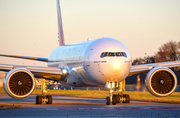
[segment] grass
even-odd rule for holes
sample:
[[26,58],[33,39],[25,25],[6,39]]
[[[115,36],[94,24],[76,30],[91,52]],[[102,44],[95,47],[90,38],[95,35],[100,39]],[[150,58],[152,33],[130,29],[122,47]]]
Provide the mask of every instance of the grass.
[[[61,95],[70,96],[85,97],[100,98],[106,98],[104,97],[109,95],[109,92],[107,91],[90,90],[50,90],[49,89],[48,94],[55,95]],[[41,90],[39,89],[35,89],[33,93],[34,94],[40,94],[41,92]]]
[[[131,99],[136,100],[153,101],[157,102],[174,103],[180,103],[180,92],[175,92],[171,95],[166,97],[156,97],[152,95],[148,92],[132,91],[126,91],[122,94],[129,94]],[[101,98],[106,98],[106,96],[109,96],[109,91],[105,91],[101,90],[102,91],[96,90],[50,90],[49,89],[48,94],[55,95],[72,96],[80,97]],[[41,94],[41,90],[39,89],[35,89],[33,92],[33,94]],[[0,93],[5,93],[4,89],[2,88],[0,88]],[[116,94],[117,94],[117,92],[113,92]]]

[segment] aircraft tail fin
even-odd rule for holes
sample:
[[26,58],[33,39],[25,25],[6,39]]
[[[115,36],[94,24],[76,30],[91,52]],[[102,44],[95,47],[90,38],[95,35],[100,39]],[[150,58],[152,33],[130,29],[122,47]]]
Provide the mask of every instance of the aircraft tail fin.
[[65,45],[64,39],[63,28],[61,14],[60,5],[59,0],[57,0],[57,9],[58,23],[58,34],[59,42],[59,46],[64,45]]

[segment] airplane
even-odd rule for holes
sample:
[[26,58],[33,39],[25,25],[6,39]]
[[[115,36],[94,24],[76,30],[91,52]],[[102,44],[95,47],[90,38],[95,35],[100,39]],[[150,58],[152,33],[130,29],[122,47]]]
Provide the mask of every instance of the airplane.
[[[6,93],[10,96],[17,99],[22,99],[28,97],[33,91],[35,87],[35,78],[40,78],[42,83],[41,90],[42,88],[42,94],[36,96],[36,104],[40,104],[44,103],[48,104],[52,104],[52,96],[47,94],[48,89],[56,82],[60,82],[63,86],[80,87],[101,87],[103,86],[109,89],[109,96],[106,97],[106,105],[115,105],[120,102],[126,103],[130,103],[130,96],[127,94],[122,94],[125,90],[125,80],[127,77],[138,73],[145,72],[147,73],[145,81],[145,84],[147,88],[152,95],[162,97],[167,96],[173,93],[177,86],[177,78],[174,72],[170,68],[180,68],[180,61],[165,62],[159,63],[148,64],[138,65],[132,65],[132,61],[130,53],[127,47],[123,43],[116,39],[107,37],[76,43],[65,45],[60,7],[59,0],[57,0],[57,4],[59,39],[59,47],[52,51],[49,58],[34,57],[13,55],[0,54],[0,56],[17,58],[24,59],[34,60],[43,62],[47,62],[48,67],[32,66],[22,65],[4,64],[0,64],[0,71],[4,71],[8,73],[4,76],[3,86]],[[118,94],[113,94],[115,89],[118,90]],[[50,82],[51,86],[47,87]]]

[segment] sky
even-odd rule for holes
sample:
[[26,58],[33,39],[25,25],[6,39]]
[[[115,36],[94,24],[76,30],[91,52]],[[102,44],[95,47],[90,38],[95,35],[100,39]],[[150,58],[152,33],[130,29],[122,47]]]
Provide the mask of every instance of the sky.
[[[126,45],[132,55],[132,59],[140,57],[144,57],[145,53],[150,56],[154,54],[162,44],[171,40],[176,41],[180,41],[180,0],[60,0],[65,42],[67,44],[84,41],[88,38],[95,39],[103,37],[109,37],[117,39]],[[48,58],[50,54],[58,45],[57,9],[56,0],[0,0],[0,54],[7,54],[42,57]],[[19,59],[0,57],[0,63],[37,65],[43,66],[47,64],[34,61],[30,61]]]

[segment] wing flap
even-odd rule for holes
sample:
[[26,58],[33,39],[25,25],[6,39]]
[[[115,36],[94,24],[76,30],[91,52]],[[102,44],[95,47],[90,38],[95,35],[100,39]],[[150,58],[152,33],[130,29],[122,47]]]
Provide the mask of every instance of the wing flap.
[[33,73],[35,77],[38,78],[45,78],[51,80],[60,80],[62,75],[62,72],[60,68],[43,67],[34,66],[20,65],[4,64],[0,64],[0,71],[5,71],[7,72],[15,68],[20,67],[28,69],[30,72],[31,70],[32,75]]

